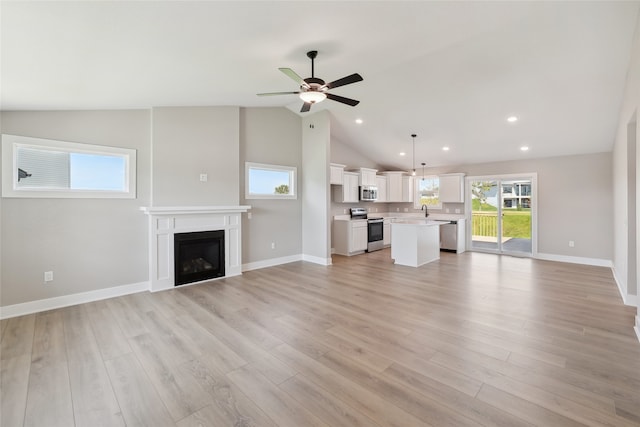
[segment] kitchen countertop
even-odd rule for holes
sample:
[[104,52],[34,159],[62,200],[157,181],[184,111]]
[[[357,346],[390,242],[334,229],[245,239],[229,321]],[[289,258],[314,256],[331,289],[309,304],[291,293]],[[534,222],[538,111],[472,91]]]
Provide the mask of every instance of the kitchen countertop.
[[[384,213],[374,212],[369,212],[368,215],[372,218],[377,218],[381,217],[385,219],[408,220],[424,220],[425,218],[424,214],[420,215],[415,213],[388,212]],[[433,214],[429,214],[428,220],[439,221],[453,221],[465,219],[465,214],[445,214],[435,213]],[[332,218],[335,220],[351,220],[350,215],[346,214],[347,215],[336,215]]]

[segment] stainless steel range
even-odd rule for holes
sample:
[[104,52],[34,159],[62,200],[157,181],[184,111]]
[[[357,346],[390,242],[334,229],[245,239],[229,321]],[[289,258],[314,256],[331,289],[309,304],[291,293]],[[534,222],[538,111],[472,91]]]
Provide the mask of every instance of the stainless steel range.
[[367,219],[368,226],[367,229],[368,240],[367,247],[367,252],[370,252],[383,249],[384,245],[383,239],[384,221],[383,217],[368,217],[367,212],[365,208],[350,208],[351,219]]

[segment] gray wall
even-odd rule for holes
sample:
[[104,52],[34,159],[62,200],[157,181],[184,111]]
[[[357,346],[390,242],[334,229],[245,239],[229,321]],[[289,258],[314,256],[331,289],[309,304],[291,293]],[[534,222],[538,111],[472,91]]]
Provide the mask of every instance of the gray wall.
[[[252,206],[251,213],[252,218],[248,220],[248,215],[243,215],[243,264],[302,254],[301,226],[302,216],[301,174],[302,170],[302,134],[300,117],[285,108],[241,108],[240,113],[240,172],[239,176],[240,204]],[[244,199],[245,190],[244,161],[297,167],[298,176],[297,180],[298,198],[294,200],[266,200],[254,199],[248,200]],[[271,249],[271,243],[275,243],[275,249]]]
[[[6,198],[2,200],[1,224],[2,228],[1,251],[2,276],[1,305],[6,306],[41,299],[148,281],[148,262],[147,217],[138,210],[140,206],[148,205],[150,200],[150,111],[119,111],[1,112],[2,133],[12,134],[82,143],[123,147],[137,150],[137,199],[46,199]],[[43,284],[43,273],[50,270],[54,272],[54,281],[47,285]]]
[[[152,206],[230,206],[239,204],[239,107],[164,107],[152,109]],[[200,174],[208,174],[207,182],[200,182]]]

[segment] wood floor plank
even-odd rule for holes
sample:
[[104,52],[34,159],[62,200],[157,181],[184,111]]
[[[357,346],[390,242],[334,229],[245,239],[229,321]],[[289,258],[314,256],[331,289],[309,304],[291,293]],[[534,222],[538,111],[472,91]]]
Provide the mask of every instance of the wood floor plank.
[[22,426],[24,422],[31,363],[31,354],[23,355],[5,359],[0,362],[0,426]]
[[202,425],[214,425],[271,426],[275,426],[272,420],[232,382],[227,377],[214,360],[204,356],[202,358],[193,360],[181,365],[182,371],[193,377],[198,383],[209,395],[212,404],[196,412],[196,417],[187,417],[185,423],[189,424],[203,418],[208,421]]
[[184,361],[177,361],[173,363],[163,355],[163,349],[155,343],[159,342],[150,334],[144,334],[131,338],[130,342],[136,356],[172,417],[174,421],[178,421],[208,405],[209,401],[207,394],[191,376],[186,374],[180,370],[178,365]]
[[274,420],[277,425],[283,427],[297,427],[301,426],[318,427],[330,427],[323,422],[302,406],[294,399],[271,382],[256,369],[248,365],[228,373],[227,377],[259,406],[263,408],[269,417]]
[[111,385],[105,366],[86,311],[86,306],[79,305],[67,308],[63,311],[63,317],[67,355],[69,366],[69,379],[73,401],[74,418],[76,426],[105,426],[125,426],[124,420]]
[[36,315],[35,314],[11,318],[6,320],[6,324],[5,331],[0,342],[0,360],[4,360],[25,355],[31,355]]
[[428,426],[427,422],[401,409],[394,404],[385,400],[377,394],[327,367],[323,364],[299,352],[284,343],[272,350],[276,355],[319,386],[331,391],[336,397],[365,415],[381,426],[390,427],[405,427]]
[[99,301],[87,304],[87,310],[95,337],[104,360],[107,360],[127,354],[131,353],[131,349],[129,345],[126,337],[117,322],[113,314],[104,301]]
[[312,413],[332,427],[374,427],[379,426],[372,419],[354,409],[301,374],[299,374],[282,383],[280,387]]
[[134,354],[130,353],[119,357],[110,359],[105,362],[106,368],[112,384],[126,423],[127,427],[149,426],[166,427],[176,426],[174,422],[141,365]]

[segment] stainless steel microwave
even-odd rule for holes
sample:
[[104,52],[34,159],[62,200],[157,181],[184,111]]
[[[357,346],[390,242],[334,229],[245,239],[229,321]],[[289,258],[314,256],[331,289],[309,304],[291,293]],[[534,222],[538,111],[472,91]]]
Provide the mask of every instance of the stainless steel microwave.
[[378,190],[376,186],[360,186],[359,189],[360,197],[358,198],[362,201],[373,201],[377,200]]

